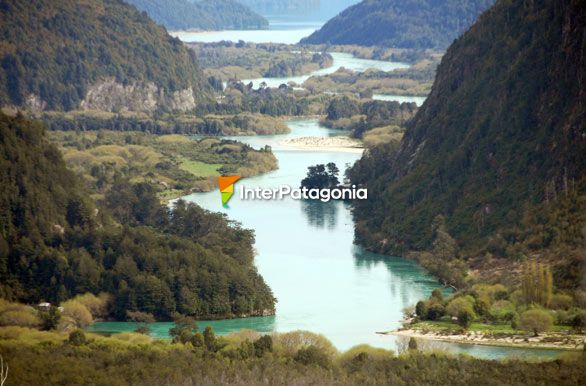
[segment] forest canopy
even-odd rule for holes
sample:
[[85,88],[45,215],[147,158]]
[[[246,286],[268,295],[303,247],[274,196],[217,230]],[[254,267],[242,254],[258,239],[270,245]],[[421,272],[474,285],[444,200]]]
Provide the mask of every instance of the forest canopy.
[[106,292],[114,296],[112,315],[119,319],[125,319],[128,311],[138,311],[151,314],[160,319],[168,320],[176,313],[198,317],[214,317],[273,313],[275,300],[270,290],[254,267],[254,233],[228,221],[223,215],[210,213],[194,205],[179,201],[173,210],[161,205],[154,188],[146,183],[134,184],[121,178],[106,192],[103,202],[95,203],[75,175],[67,169],[58,149],[47,141],[42,125],[18,116],[13,118],[0,114],[0,150],[2,167],[0,177],[0,296],[29,303],[43,301],[59,303],[77,294]]

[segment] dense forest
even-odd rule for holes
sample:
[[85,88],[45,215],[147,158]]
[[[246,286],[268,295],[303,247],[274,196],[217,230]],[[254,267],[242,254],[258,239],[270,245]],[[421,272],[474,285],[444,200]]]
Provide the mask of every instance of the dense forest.
[[19,116],[12,118],[0,114],[0,203],[0,297],[31,303],[42,301],[61,302],[81,293],[107,293],[113,296],[111,315],[123,320],[132,312],[141,312],[155,318],[168,320],[176,313],[196,317],[214,317],[273,313],[275,301],[270,290],[254,267],[254,233],[228,221],[223,215],[210,213],[194,205],[179,201],[172,211],[161,204],[152,185],[145,183],[133,183],[122,175],[111,181],[103,199],[96,203],[90,197],[90,193],[73,173],[67,169],[59,150],[48,142],[42,125]]
[[0,4],[0,34],[2,41],[0,48],[0,105],[25,106],[32,110],[70,110],[79,108],[85,100],[87,109],[105,106],[109,109],[152,110],[163,108],[184,110],[192,108],[196,102],[206,98],[209,87],[203,79],[194,54],[178,40],[168,35],[164,28],[152,22],[146,14],[119,0],[100,0],[79,2],[71,0],[34,0],[27,2],[7,0]]
[[144,11],[154,20],[171,30],[181,30],[196,29],[209,30],[232,29],[268,29],[268,21],[241,3],[233,0],[201,0],[197,1],[179,0],[127,0],[127,2],[136,6],[139,10]]
[[495,0],[457,0],[439,1],[435,0],[415,1],[381,0],[365,0],[358,4],[348,8],[329,21],[319,30],[301,41],[302,44],[355,44],[369,46],[374,45],[403,48],[432,48],[445,49],[463,32],[475,21],[479,14],[493,4]]
[[[572,290],[585,286],[585,246],[586,143],[584,78],[586,74],[584,26],[586,22],[586,11],[581,2],[576,0],[535,2],[502,0],[480,17],[479,21],[450,47],[440,65],[430,96],[410,123],[400,146],[385,145],[366,154],[350,172],[353,181],[367,186],[373,193],[368,200],[356,204],[356,239],[373,249],[389,253],[404,253],[409,250],[434,250],[427,265],[445,281],[461,284],[466,272],[466,264],[486,268],[479,273],[496,272],[488,268],[497,264],[499,268],[537,256],[552,266],[555,286]],[[518,284],[518,271],[512,267],[500,269],[496,278]],[[438,215],[445,216],[445,227],[438,231]]]

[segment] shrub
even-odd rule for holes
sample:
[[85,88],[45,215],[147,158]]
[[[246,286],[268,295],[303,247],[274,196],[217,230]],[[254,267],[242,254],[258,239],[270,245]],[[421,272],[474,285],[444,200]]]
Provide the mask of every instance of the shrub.
[[328,368],[332,365],[330,359],[326,353],[321,349],[315,346],[311,345],[305,348],[302,348],[299,350],[294,358],[294,360],[302,364],[307,365],[316,365],[323,368]]
[[580,333],[581,333],[584,328],[586,328],[586,311],[584,310],[579,310],[573,317],[571,320],[571,325],[573,329]]
[[34,311],[27,310],[26,308],[22,307],[21,309],[15,310],[11,310],[3,312],[0,316],[0,326],[10,326],[33,327],[37,327],[41,325],[41,321],[37,315],[35,315]]
[[92,315],[88,309],[83,305],[79,302],[75,300],[70,300],[62,304],[63,310],[62,315],[67,316],[73,319],[78,327],[85,327],[93,323]]
[[443,292],[440,288],[437,288],[432,291],[431,298],[436,300],[441,301],[444,299]]
[[415,338],[413,337],[412,336],[409,340],[408,346],[409,350],[417,350],[418,348],[417,342]]
[[456,298],[455,298],[449,302],[446,308],[446,313],[453,317],[458,317],[459,313],[464,309],[468,309],[472,310],[474,306],[475,301],[473,297],[469,296],[461,296]]
[[81,346],[86,344],[87,343],[87,339],[85,334],[83,330],[79,329],[78,329],[71,332],[68,339],[69,343],[75,346]]
[[138,311],[126,311],[127,319],[129,321],[140,323],[153,323],[156,321],[154,316],[152,314],[144,312]]
[[491,318],[497,321],[511,321],[515,313],[515,308],[513,304],[509,301],[503,300],[498,301],[494,302],[490,309],[489,313]]
[[192,336],[190,341],[193,346],[197,348],[200,348],[204,347],[204,339],[203,335],[199,332],[197,332]]
[[533,332],[536,337],[539,333],[547,331],[552,328],[553,322],[553,318],[547,311],[540,309],[530,309],[522,314],[520,318],[520,325],[524,330],[529,332]]
[[337,354],[337,350],[329,340],[322,335],[307,331],[294,331],[289,333],[278,334],[273,337],[273,341],[281,346],[286,355],[294,356],[300,348],[306,347],[312,345],[320,349],[327,354],[329,358],[333,358]]
[[93,318],[106,318],[109,314],[110,309],[112,302],[112,297],[110,294],[102,293],[98,296],[91,293],[87,293],[85,294],[76,296],[73,300],[78,302],[86,307],[91,314]]
[[144,335],[149,335],[151,331],[149,327],[145,325],[140,325],[135,331],[136,333]]
[[430,320],[434,321],[439,319],[443,316],[445,315],[445,308],[442,304],[438,303],[433,303],[428,307],[427,319]]
[[576,291],[575,296],[576,301],[579,307],[584,308],[586,308],[586,291]]
[[515,330],[518,330],[521,326],[520,318],[518,314],[519,313],[514,312],[512,315],[511,320],[511,328]]
[[573,299],[570,295],[559,293],[558,294],[554,294],[550,303],[550,308],[557,310],[567,310],[571,308],[573,304]]

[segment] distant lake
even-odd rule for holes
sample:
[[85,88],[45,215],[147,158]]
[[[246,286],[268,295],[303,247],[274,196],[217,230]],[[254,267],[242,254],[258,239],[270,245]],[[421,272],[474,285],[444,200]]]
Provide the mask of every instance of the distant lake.
[[269,18],[270,25],[268,30],[235,30],[213,31],[198,32],[180,31],[172,31],[169,33],[185,42],[199,42],[208,43],[222,41],[228,41],[237,42],[241,40],[246,42],[261,43],[273,43],[294,44],[298,43],[301,39],[310,35],[323,26],[324,21],[308,21],[294,20],[284,17],[274,16]]

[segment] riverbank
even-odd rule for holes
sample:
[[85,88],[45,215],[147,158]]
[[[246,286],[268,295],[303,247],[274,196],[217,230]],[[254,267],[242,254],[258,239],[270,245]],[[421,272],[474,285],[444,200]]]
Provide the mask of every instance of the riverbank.
[[477,331],[470,331],[462,333],[450,333],[435,331],[427,331],[410,328],[406,328],[385,332],[380,332],[379,335],[389,335],[402,336],[411,338],[432,340],[453,343],[506,347],[550,349],[578,351],[583,349],[586,339],[585,335],[580,335],[556,332],[552,333],[544,333],[537,337],[520,334],[513,334],[501,335],[487,334]]
[[292,149],[308,151],[324,151],[347,152],[361,154],[364,150],[363,144],[360,141],[346,137],[305,137],[289,139],[278,143],[283,146]]

